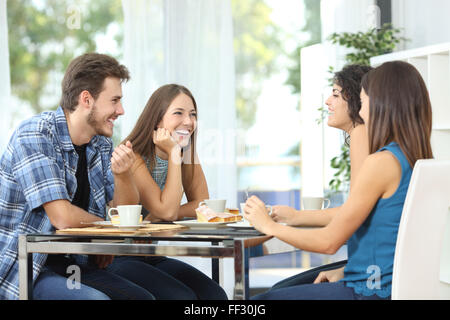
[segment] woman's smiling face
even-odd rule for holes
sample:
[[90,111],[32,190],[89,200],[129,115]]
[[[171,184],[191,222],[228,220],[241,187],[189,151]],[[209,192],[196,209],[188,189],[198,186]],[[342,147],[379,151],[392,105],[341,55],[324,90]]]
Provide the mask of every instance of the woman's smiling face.
[[342,95],[342,88],[336,84],[334,84],[332,90],[332,94],[328,98],[325,103],[328,107],[328,126],[344,130],[348,132],[352,127],[352,122],[348,113],[348,104],[345,100]]
[[181,147],[185,147],[189,144],[190,138],[197,126],[197,112],[191,98],[184,93],[180,93],[171,103],[158,126],[168,129],[172,136]]

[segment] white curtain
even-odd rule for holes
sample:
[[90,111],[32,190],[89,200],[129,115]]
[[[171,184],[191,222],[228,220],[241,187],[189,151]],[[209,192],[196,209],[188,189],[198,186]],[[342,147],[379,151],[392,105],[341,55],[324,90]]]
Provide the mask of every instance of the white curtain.
[[235,114],[233,41],[231,7],[230,1],[218,0],[123,0],[124,20],[125,29],[124,38],[124,62],[131,72],[131,81],[124,85],[124,100],[125,114],[122,119],[121,134],[123,138],[130,132],[151,94],[162,85],[170,83],[177,83],[185,86],[191,90],[197,102],[199,119],[198,124],[197,151],[207,179],[211,198],[227,198],[227,206],[236,206],[236,189],[237,185],[235,159]]
[[0,154],[2,154],[6,146],[11,133],[11,123],[12,107],[10,104],[11,99],[10,98],[11,94],[10,79],[8,35],[7,14],[6,0],[0,0],[0,108],[2,116],[0,118]]
[[[237,174],[235,162],[235,96],[233,38],[231,8],[230,0],[123,0],[124,20],[124,64],[130,69],[131,81],[123,86],[125,114],[122,118],[121,134],[123,138],[130,132],[151,94],[160,86],[170,83],[178,83],[189,88],[197,102],[198,116],[197,152],[206,177],[211,198],[227,199],[227,207],[237,207]],[[233,282],[234,277],[232,260],[224,259],[222,266],[222,283],[228,295],[232,297]],[[211,259],[181,258],[207,274],[211,274]]]

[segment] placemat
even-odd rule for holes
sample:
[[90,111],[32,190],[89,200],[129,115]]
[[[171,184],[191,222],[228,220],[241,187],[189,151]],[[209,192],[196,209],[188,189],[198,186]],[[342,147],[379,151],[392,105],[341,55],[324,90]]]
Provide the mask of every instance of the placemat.
[[93,227],[73,228],[62,229],[55,232],[58,234],[100,234],[104,235],[125,234],[144,234],[153,232],[162,231],[182,229],[186,229],[186,227],[178,225],[172,224],[148,224],[143,227],[133,230],[122,229],[113,227],[104,228],[97,226]]

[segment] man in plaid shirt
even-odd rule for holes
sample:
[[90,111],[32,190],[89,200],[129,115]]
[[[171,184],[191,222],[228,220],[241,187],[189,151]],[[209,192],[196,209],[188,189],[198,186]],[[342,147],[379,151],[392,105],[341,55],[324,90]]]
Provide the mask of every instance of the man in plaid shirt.
[[[128,171],[135,159],[131,143],[114,148],[111,139],[115,120],[124,113],[121,102],[122,92],[121,83],[129,79],[128,69],[107,55],[91,53],[80,56],[71,62],[65,74],[62,84],[62,96],[59,108],[55,111],[42,113],[23,122],[14,132],[0,161],[0,299],[18,299],[18,238],[20,234],[51,231],[72,227],[82,227],[81,222],[104,221],[106,205],[125,200],[132,184]],[[81,256],[33,254],[33,296],[38,299],[154,299],[152,294],[128,280],[108,272],[104,268],[114,259],[109,256],[98,256],[83,260]],[[67,287],[67,266],[78,264],[81,271],[81,285],[75,290]]]

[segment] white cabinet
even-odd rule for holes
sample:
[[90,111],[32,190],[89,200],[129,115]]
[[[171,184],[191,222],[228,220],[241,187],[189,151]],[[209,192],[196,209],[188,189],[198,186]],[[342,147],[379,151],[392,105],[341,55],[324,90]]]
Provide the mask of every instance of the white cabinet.
[[422,76],[427,86],[430,96],[433,116],[432,121],[433,125],[432,129],[431,142],[435,159],[450,159],[450,43],[436,45],[396,52],[371,58],[371,65],[375,67],[387,61],[400,60],[410,63],[415,66]]

